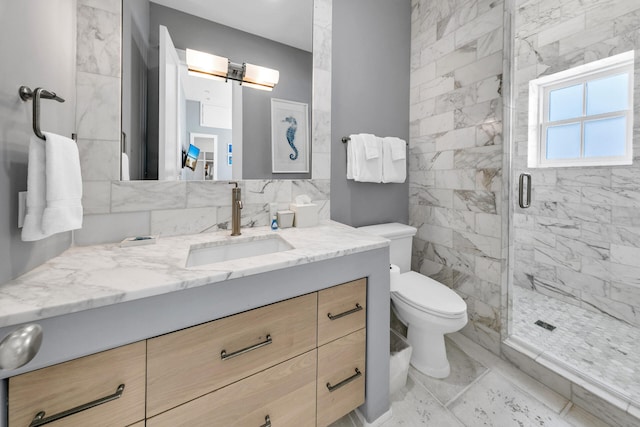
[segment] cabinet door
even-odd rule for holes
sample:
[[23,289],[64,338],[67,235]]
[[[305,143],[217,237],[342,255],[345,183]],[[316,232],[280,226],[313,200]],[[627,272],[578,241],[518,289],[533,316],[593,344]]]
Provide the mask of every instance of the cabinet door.
[[365,364],[366,342],[366,329],[362,329],[318,348],[317,412],[317,427],[325,427],[364,403],[365,397]]
[[52,427],[73,426],[90,426],[125,427],[145,418],[145,341],[132,344],[9,378],[9,427],[28,427],[39,412],[43,411],[45,419],[68,410],[77,409],[85,404],[111,396],[116,396],[119,385],[124,385],[121,395],[115,399],[47,424]]
[[315,293],[256,309],[148,340],[147,413],[149,417],[213,391],[316,347],[317,297]]
[[321,346],[333,340],[365,327],[366,321],[366,278],[361,279],[336,286],[318,292],[318,346]]
[[248,426],[259,427],[267,424],[267,418],[273,426],[284,427],[315,427],[316,407],[315,403],[316,377],[316,349],[259,373],[170,410],[147,420],[147,427],[173,427]]

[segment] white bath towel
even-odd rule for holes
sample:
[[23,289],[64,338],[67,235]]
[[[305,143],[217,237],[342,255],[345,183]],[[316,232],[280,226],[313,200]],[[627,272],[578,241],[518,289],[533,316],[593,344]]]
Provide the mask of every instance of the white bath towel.
[[121,155],[121,180],[124,181],[129,181],[130,179],[130,168],[129,159],[127,154],[123,152]]
[[40,139],[36,136],[32,136],[29,145],[27,179],[26,214],[24,220],[21,237],[23,241],[33,241],[42,239],[49,236],[49,234],[45,234],[42,229],[42,218],[46,203],[45,153],[45,141]]
[[[353,179],[360,182],[382,182],[382,139],[371,134],[358,134],[351,136],[352,151]],[[367,151],[369,154],[369,159],[367,156]],[[369,147],[368,151],[366,147]]]
[[353,139],[354,135],[351,135],[348,140],[347,143],[347,179],[354,179],[354,172],[356,167],[355,163],[354,148],[354,144]]
[[394,137],[386,137],[382,139],[383,159],[382,160],[383,169],[382,173],[383,177],[382,182],[387,183],[403,183],[406,179],[406,142],[400,138]]

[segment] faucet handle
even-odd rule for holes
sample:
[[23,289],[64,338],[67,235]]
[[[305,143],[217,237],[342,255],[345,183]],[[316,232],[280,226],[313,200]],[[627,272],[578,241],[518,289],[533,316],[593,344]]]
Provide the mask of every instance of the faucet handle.
[[235,184],[235,188],[238,188],[238,182],[236,181],[231,181],[227,183],[230,184]]

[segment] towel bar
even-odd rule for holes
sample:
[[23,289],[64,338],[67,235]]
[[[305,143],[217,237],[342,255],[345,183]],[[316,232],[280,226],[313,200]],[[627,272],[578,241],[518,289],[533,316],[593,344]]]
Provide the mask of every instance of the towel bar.
[[346,144],[348,142],[352,139],[351,138],[347,136],[345,136],[341,138],[342,142]]
[[[27,86],[20,86],[19,91],[19,96],[23,101],[27,101],[33,98],[33,130],[37,137],[44,140],[45,138],[40,129],[40,99],[51,99],[61,103],[66,101],[55,93],[39,87],[33,90]],[[72,139],[76,141],[76,135],[72,133]]]

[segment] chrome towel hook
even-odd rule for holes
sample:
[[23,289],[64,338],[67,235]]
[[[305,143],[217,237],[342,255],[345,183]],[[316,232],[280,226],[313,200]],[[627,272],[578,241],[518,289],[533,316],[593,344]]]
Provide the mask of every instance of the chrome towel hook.
[[33,98],[33,128],[35,135],[44,140],[45,138],[40,129],[40,99],[52,99],[58,102],[64,102],[66,101],[55,93],[39,87],[32,91],[28,86],[21,86],[19,89],[19,96],[23,101],[27,101]]

